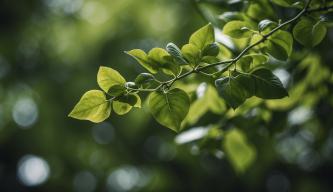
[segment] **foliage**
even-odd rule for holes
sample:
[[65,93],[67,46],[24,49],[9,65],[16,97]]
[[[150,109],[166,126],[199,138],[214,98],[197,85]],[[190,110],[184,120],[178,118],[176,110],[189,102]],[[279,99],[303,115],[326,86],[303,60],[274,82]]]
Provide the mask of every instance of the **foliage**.
[[[126,99],[122,100],[123,106],[119,105],[118,98],[131,96],[139,99],[137,92],[152,92],[149,98],[149,108],[155,119],[163,125],[177,132],[181,130],[181,124],[188,112],[190,107],[189,97],[187,93],[178,88],[172,88],[174,83],[194,73],[202,73],[214,79],[216,87],[220,95],[231,108],[235,109],[241,105],[249,98],[255,96],[264,99],[280,99],[289,95],[279,79],[265,64],[270,56],[275,59],[283,61],[287,60],[292,53],[293,37],[285,28],[297,22],[293,30],[293,34],[296,40],[305,46],[316,46],[322,41],[326,33],[326,27],[321,18],[315,15],[323,10],[317,6],[326,6],[326,2],[314,1],[309,1],[300,6],[302,10],[293,18],[283,23],[277,24],[273,21],[266,19],[259,21],[256,26],[256,18],[248,18],[244,15],[239,19],[230,18],[223,28],[223,34],[236,39],[250,39],[247,47],[234,59],[224,61],[218,56],[225,54],[220,47],[226,46],[215,41],[213,24],[209,24],[201,28],[192,34],[188,43],[180,48],[173,43],[169,43],[165,48],[153,48],[147,54],[143,50],[137,49],[125,52],[136,60],[141,65],[152,74],[147,73],[139,74],[135,81],[126,83],[124,79],[118,72],[111,68],[101,67],[98,74],[97,81],[103,91],[111,97],[104,102],[111,103],[115,111],[120,111],[116,108],[123,108],[118,114],[122,115],[130,111],[131,106],[135,106],[136,102]],[[90,116],[77,116],[72,113],[79,110],[87,104],[80,101],[74,109],[70,116],[75,118],[91,120]],[[109,115],[111,109],[107,109],[107,114],[103,114],[92,107],[89,113],[103,120]],[[299,5],[302,1],[274,1],[277,5],[286,6]],[[166,81],[157,80],[157,75],[171,76],[172,78]],[[84,100],[94,106],[95,98],[91,97]],[[216,67],[222,65],[222,70]],[[204,72],[209,69],[214,72]],[[230,69],[233,64],[235,69]],[[256,47],[255,51],[251,50]]]

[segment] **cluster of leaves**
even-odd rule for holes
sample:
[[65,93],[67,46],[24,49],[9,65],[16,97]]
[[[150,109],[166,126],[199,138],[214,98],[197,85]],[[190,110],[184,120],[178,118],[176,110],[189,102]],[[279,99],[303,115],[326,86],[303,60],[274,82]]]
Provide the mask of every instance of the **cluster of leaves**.
[[[181,130],[183,121],[191,108],[192,99],[186,91],[174,83],[192,74],[200,74],[214,79],[216,89],[219,95],[229,107],[235,109],[244,103],[248,98],[255,97],[266,99],[279,99],[289,95],[279,79],[266,65],[270,60],[286,61],[292,54],[294,39],[306,47],[312,47],[318,45],[324,38],[327,31],[324,18],[317,12],[322,11],[323,6],[329,10],[330,4],[322,1],[273,0],[273,2],[280,6],[300,8],[301,10],[295,17],[283,23],[268,19],[273,12],[267,1],[251,1],[246,8],[247,14],[240,12],[226,12],[220,17],[226,22],[223,28],[223,33],[233,39],[245,41],[246,46],[235,58],[225,60],[230,53],[227,47],[215,40],[213,25],[208,24],[192,34],[188,43],[180,48],[173,43],[169,43],[165,48],[153,48],[147,53],[140,49],[136,49],[126,52],[150,73],[140,73],[133,82],[127,82],[116,70],[106,67],[100,67],[97,77],[97,82],[102,90],[92,90],[84,94],[69,116],[79,119],[92,121],[97,123],[103,121],[110,116],[112,110],[119,115],[127,114],[133,107],[141,108],[140,92],[151,92],[148,98],[148,106],[154,118],[161,124],[177,132]],[[286,28],[295,23],[291,34]],[[168,79],[162,82],[161,78]],[[262,12],[266,8],[268,12]]]

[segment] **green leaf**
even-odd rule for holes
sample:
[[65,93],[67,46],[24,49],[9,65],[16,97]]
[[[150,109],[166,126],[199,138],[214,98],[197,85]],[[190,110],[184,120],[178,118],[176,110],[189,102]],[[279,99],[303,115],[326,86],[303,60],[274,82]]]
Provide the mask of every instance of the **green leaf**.
[[233,38],[247,38],[251,36],[253,32],[249,30],[251,27],[249,24],[244,21],[230,21],[232,22],[228,22],[223,28],[223,32],[224,34],[229,36]]
[[214,34],[214,30],[212,24],[209,24],[201,28],[192,34],[189,40],[189,43],[195,45],[199,50],[203,50],[207,45],[212,44],[215,40]]
[[162,69],[162,71],[168,75],[172,75],[172,74],[176,75],[179,73],[180,67],[179,65],[174,64],[171,56],[167,51],[161,48],[154,48],[149,51],[148,56],[149,60],[150,60],[155,63],[156,63],[157,66]]
[[255,96],[265,99],[279,99],[289,95],[288,94],[288,93],[281,82],[269,69],[263,68],[259,68],[255,70],[251,73],[251,75],[255,82]]
[[145,84],[155,80],[155,78],[152,74],[148,73],[141,73],[136,77],[135,82],[138,86],[139,86],[143,84]]
[[240,66],[241,68],[244,72],[248,72],[253,68],[261,64],[263,64],[267,62],[269,58],[268,57],[268,56],[261,54],[250,54],[242,57],[236,62],[237,66]]
[[202,52],[202,56],[217,56],[219,53],[219,45],[217,43],[214,43],[207,45]]
[[129,95],[124,95],[120,97],[115,99],[112,103],[113,111],[119,115],[123,115],[129,112],[132,108],[132,107],[136,107],[141,108],[141,101],[140,97],[136,94],[127,94]]
[[181,51],[183,55],[190,64],[190,65],[195,66],[199,64],[201,57],[201,52],[198,47],[192,44],[187,44],[182,47]]
[[293,34],[296,40],[301,44],[307,47],[313,47],[317,45],[325,38],[327,31],[326,25],[321,22],[322,21],[317,21],[313,19],[309,18],[302,18],[295,26],[293,30]]
[[276,27],[278,24],[276,22],[266,19],[261,21],[260,21],[258,25],[258,27],[259,31],[263,31],[268,28]]
[[236,171],[240,173],[244,172],[254,161],[256,157],[256,151],[254,147],[250,144],[247,141],[247,139],[245,135],[241,130],[237,129],[232,129],[226,133],[223,145],[225,151],[226,151],[228,159],[232,162],[231,163]]
[[149,102],[148,104],[151,112],[154,118],[161,124],[177,132],[181,131],[181,124],[187,114],[189,110],[190,105],[190,101],[187,93],[180,89],[176,88],[165,93],[161,91],[154,92],[150,94],[149,98]]
[[92,122],[97,123],[101,122],[108,118],[110,116],[111,110],[110,101],[107,100],[104,93],[102,91],[98,90],[93,90],[86,92],[81,98],[79,102],[75,105],[74,109],[70,112],[69,117],[70,117],[82,120],[88,120]]
[[108,92],[111,87],[115,85],[123,85],[126,81],[117,71],[111,68],[102,66],[99,69],[97,76],[97,81],[101,89],[105,91],[106,92]]
[[158,66],[154,63],[152,63],[149,59],[147,54],[143,51],[139,49],[135,49],[127,52],[124,52],[131,56],[136,60],[138,61],[140,65],[141,65],[151,73],[156,74],[158,70]]
[[255,87],[253,79],[249,75],[245,74],[240,74],[235,77],[231,76],[232,77],[226,77],[219,79],[216,80],[215,83],[216,86],[220,96],[225,100],[228,105],[234,109],[238,108],[237,107],[245,102],[247,98],[253,96],[255,89]]
[[108,90],[108,94],[115,97],[122,95],[126,90],[126,88],[122,85],[115,85],[109,88],[111,89]]
[[167,52],[172,56],[173,56],[174,59],[176,63],[182,65],[186,65],[187,63],[187,62],[183,57],[180,49],[176,45],[172,43],[168,43],[166,47]]
[[275,58],[279,60],[287,60],[288,58],[291,54],[292,53],[293,39],[292,35],[288,32],[280,30],[271,35],[265,43],[265,47],[264,51],[266,52]]
[[244,20],[244,15],[242,13],[238,12],[225,12],[219,16],[219,20],[220,19],[225,22],[227,23],[228,22],[235,20]]

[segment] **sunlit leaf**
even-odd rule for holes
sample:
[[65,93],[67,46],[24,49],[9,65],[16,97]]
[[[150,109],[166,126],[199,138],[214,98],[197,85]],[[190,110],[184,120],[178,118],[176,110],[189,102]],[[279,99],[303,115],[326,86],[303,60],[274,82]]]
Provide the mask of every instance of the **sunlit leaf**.
[[102,66],[101,68],[100,66],[97,76],[97,81],[102,90],[103,90],[106,92],[108,92],[111,87],[115,85],[123,85],[126,81],[117,71],[111,68]]
[[110,101],[107,100],[104,93],[102,91],[98,90],[93,90],[86,92],[81,98],[79,102],[75,105],[74,109],[70,112],[69,117],[82,120],[88,120],[97,123],[101,122],[108,118],[110,116],[111,110]]
[[199,50],[203,50],[206,46],[215,42],[214,31],[212,24],[209,24],[201,28],[192,34],[189,40],[189,43],[195,45]]

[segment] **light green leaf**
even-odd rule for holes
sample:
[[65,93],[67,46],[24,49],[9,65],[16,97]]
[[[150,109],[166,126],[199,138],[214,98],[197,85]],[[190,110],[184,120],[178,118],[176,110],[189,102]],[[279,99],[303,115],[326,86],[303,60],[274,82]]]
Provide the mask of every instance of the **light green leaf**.
[[158,70],[158,66],[154,63],[150,61],[147,54],[143,51],[139,49],[135,49],[127,52],[124,52],[131,56],[136,60],[138,61],[140,65],[141,65],[151,73],[156,74]]
[[136,94],[127,94],[129,95],[124,95],[116,99],[112,102],[113,111],[119,115],[123,115],[129,112],[132,108],[133,107],[141,108],[141,101],[140,97]]
[[156,63],[157,66],[162,69],[162,71],[168,75],[172,75],[172,74],[176,75],[179,73],[180,67],[181,66],[174,64],[171,55],[165,50],[161,48],[154,48],[149,51],[148,56],[149,60],[150,60],[155,63]]
[[243,21],[230,21],[232,22],[228,22],[223,28],[223,32],[224,34],[229,36],[233,38],[247,38],[251,36],[253,32],[249,30],[251,27],[247,22]]
[[245,135],[241,130],[237,129],[232,129],[226,133],[223,145],[224,149],[226,152],[228,158],[236,171],[240,173],[243,173],[253,163],[256,157],[256,149],[250,144],[249,144]]
[[302,18],[296,25],[293,30],[293,34],[296,40],[303,45],[307,47],[313,47],[317,45],[325,38],[327,31],[326,25],[321,22],[322,21],[317,21],[313,19],[309,18]]
[[289,56],[290,56],[292,52],[293,42],[293,38],[291,34],[289,32],[280,30],[271,35],[265,43],[265,52],[266,52],[275,58],[279,60],[287,60]]
[[251,75],[254,79],[255,83],[255,96],[265,99],[279,99],[289,95],[288,94],[288,93],[281,82],[269,69],[264,68],[260,68],[255,70],[251,73]]
[[176,88],[165,93],[161,91],[154,92],[150,94],[149,98],[149,102],[148,104],[151,112],[154,118],[161,124],[177,132],[181,131],[181,124],[187,114],[189,110],[190,105],[190,101],[187,93],[180,89]]
[[102,66],[99,69],[97,76],[97,81],[101,89],[105,91],[106,92],[108,92],[111,87],[115,85],[123,85],[126,81],[117,71],[111,68]]
[[250,75],[244,74],[240,74],[235,77],[231,76],[232,77],[226,77],[219,79],[215,80],[215,84],[220,95],[226,102],[229,106],[235,109],[246,101],[246,99],[254,95],[255,87],[254,82]]
[[209,24],[201,28],[192,34],[189,40],[189,44],[192,44],[196,46],[199,50],[203,50],[206,46],[214,42],[215,40],[214,34],[214,30],[212,24]]
[[192,44],[186,44],[182,47],[181,51],[183,55],[190,64],[190,65],[195,66],[199,64],[201,57],[201,52],[198,47]]
[[239,67],[245,72],[249,72],[251,68],[253,68],[261,64],[263,64],[267,62],[269,58],[268,57],[268,56],[261,54],[249,54],[242,57],[236,62],[237,66],[241,66]]
[[104,93],[102,91],[98,90],[93,90],[86,92],[81,98],[79,102],[75,105],[74,109],[70,112],[69,117],[82,120],[88,120],[97,123],[101,122],[108,118],[110,116],[111,110],[110,101],[107,100]]

